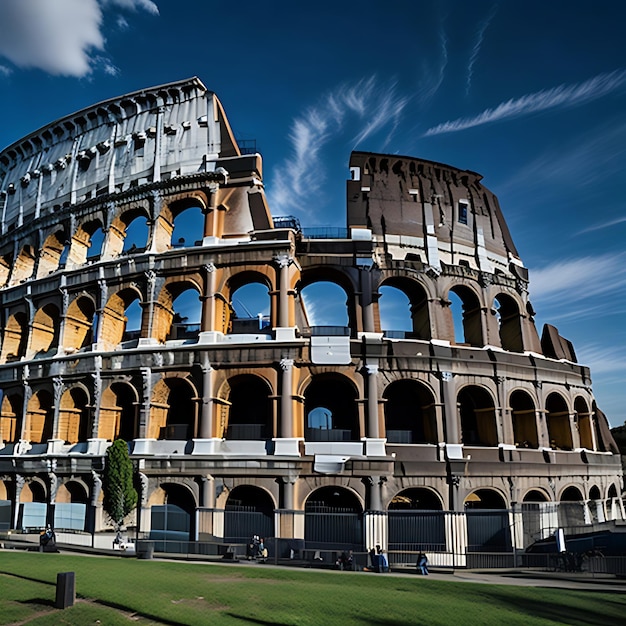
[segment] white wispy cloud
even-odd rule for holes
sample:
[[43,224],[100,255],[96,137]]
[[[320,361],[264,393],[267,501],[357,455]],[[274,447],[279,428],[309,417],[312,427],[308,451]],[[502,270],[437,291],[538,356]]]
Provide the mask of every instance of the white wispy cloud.
[[149,0],[45,0],[1,0],[0,5],[0,55],[21,69],[36,68],[53,75],[82,77],[91,73],[95,67],[101,67],[106,73],[112,73],[113,64],[101,62],[105,46],[105,38],[103,32],[103,8],[114,7],[119,9],[148,11],[152,14],[158,14],[158,6]]
[[435,63],[430,60],[422,60],[422,71],[423,77],[419,82],[417,93],[418,93],[417,100],[422,106],[429,102],[435,95],[438,91],[445,78],[445,72],[448,62],[448,39],[444,27],[444,23],[442,19],[438,32],[439,56]]
[[623,346],[608,346],[597,343],[589,343],[576,348],[577,360],[590,368],[593,375],[606,374],[613,374],[626,372],[626,361]]
[[622,224],[626,223],[626,216],[621,216],[621,217],[606,221],[594,224],[575,233],[575,235],[580,235],[585,234],[596,231],[601,230]]
[[280,212],[286,211],[295,213],[310,209],[310,199],[323,184],[324,170],[321,154],[326,144],[348,134],[347,121],[354,121],[362,127],[349,139],[355,149],[367,139],[385,130],[387,135],[381,140],[381,149],[385,147],[398,124],[402,113],[409,99],[397,95],[395,83],[379,84],[375,76],[352,85],[342,84],[334,91],[325,95],[321,100],[293,122],[289,135],[292,147],[290,156],[274,172],[268,192],[273,208]]
[[5,77],[10,75],[12,73],[11,69],[3,65],[0,65],[0,75]]
[[573,106],[597,99],[621,87],[626,81],[626,71],[620,70],[599,75],[581,83],[572,85],[563,85],[550,89],[526,95],[516,99],[511,99],[492,109],[488,109],[473,117],[460,118],[442,123],[428,129],[423,136],[428,136],[455,132],[498,121],[514,118],[554,108]]
[[474,66],[479,56],[486,31],[496,14],[498,8],[497,4],[493,4],[489,13],[486,17],[480,24],[475,36],[475,38],[467,69],[466,88],[466,95],[469,95],[473,76]]
[[[556,301],[563,302],[565,297],[570,305],[583,298],[587,300],[598,295],[619,290],[626,285],[626,253],[615,254],[610,253],[597,256],[590,256],[558,261],[542,268],[530,269],[530,292],[535,304],[540,301],[546,304]],[[609,275],[612,280],[605,280]]]

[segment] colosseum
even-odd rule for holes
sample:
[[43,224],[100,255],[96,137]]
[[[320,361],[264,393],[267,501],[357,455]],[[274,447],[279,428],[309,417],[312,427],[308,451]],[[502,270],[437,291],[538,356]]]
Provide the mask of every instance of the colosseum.
[[[306,229],[292,216],[272,216],[265,196],[261,156],[238,145],[219,99],[195,77],[110,99],[55,121],[0,152],[0,285],[2,340],[0,355],[0,528],[32,533],[50,524],[74,542],[108,530],[102,507],[102,471],[107,446],[118,437],[127,441],[136,471],[140,502],[129,524],[135,537],[238,543],[257,533],[314,549],[382,546],[397,555],[423,547],[433,555],[432,562],[461,564],[473,551],[519,549],[560,529],[593,529],[623,519],[621,462],[606,419],[594,400],[589,369],[577,361],[573,346],[548,324],[538,334],[528,293],[529,275],[517,252],[497,200],[475,172],[417,158],[359,152],[350,154],[346,228]],[[339,320],[323,317],[329,306],[340,312]]]

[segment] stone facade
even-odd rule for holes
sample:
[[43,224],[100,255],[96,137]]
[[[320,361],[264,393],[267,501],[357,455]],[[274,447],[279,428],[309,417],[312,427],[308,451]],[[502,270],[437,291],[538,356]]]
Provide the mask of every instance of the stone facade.
[[[84,504],[83,531],[103,529],[100,474],[107,445],[118,436],[128,441],[139,471],[141,531],[155,525],[152,507],[175,505],[190,517],[189,537],[239,537],[225,511],[276,512],[273,536],[305,538],[307,507],[377,513],[399,508],[463,511],[468,507],[509,509],[525,502],[597,501],[608,518],[607,504],[623,491],[620,460],[605,419],[593,397],[589,369],[578,363],[572,345],[549,326],[538,336],[528,295],[528,273],[515,248],[496,197],[481,184],[479,174],[415,158],[355,152],[350,159],[351,179],[347,184],[347,227],[343,233],[308,232],[295,219],[272,217],[265,198],[260,155],[241,153],[219,101],[197,78],[125,95],[62,118],[0,152],[0,291],[2,338],[0,353],[0,499],[11,503],[10,526],[24,526],[24,503],[40,503],[48,522],[59,504]],[[302,292],[318,282],[331,282],[345,293],[346,326],[316,326]],[[262,287],[270,315],[246,319],[235,312],[235,293],[252,285]],[[404,330],[393,331],[380,323],[382,302],[392,295],[406,299]],[[189,214],[198,216],[195,240],[177,240],[175,226]],[[197,304],[200,324],[186,324],[177,303],[191,293]],[[365,534],[385,542],[385,524],[373,521]],[[136,226],[144,228],[144,241],[128,245]],[[136,328],[130,324],[132,307],[138,312]]]

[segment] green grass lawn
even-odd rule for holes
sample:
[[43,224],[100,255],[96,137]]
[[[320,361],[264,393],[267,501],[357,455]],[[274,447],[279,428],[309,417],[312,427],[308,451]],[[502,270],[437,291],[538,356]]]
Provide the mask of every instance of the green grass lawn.
[[[292,625],[355,624],[394,626],[413,624],[507,624],[586,624],[593,625],[622,623],[626,614],[626,597],[621,594],[437,581],[420,577],[400,577],[363,573],[282,569],[260,566],[222,565],[3,551],[0,555],[0,624],[101,624],[105,626],[121,624],[288,624]],[[63,610],[54,609],[56,573],[75,571],[77,601],[73,607]]]

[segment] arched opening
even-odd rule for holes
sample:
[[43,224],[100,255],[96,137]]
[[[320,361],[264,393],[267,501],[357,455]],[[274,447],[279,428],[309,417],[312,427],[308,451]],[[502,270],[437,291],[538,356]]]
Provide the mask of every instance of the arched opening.
[[131,441],[138,437],[138,396],[136,390],[129,384],[122,382],[114,382],[101,393],[98,427],[98,438],[114,441],[119,438],[125,441]]
[[42,390],[38,390],[30,399],[27,405],[26,420],[25,439],[33,443],[44,443],[53,437],[53,421],[54,415],[53,396],[48,391]]
[[496,296],[493,306],[498,323],[500,342],[501,347],[505,350],[516,352],[524,352],[520,313],[518,305],[514,298],[506,294],[501,293]]
[[17,443],[21,437],[22,432],[23,397],[21,393],[12,393],[8,392],[3,394],[0,412],[0,440],[4,443]]
[[357,324],[352,295],[342,283],[328,280],[317,280],[300,283],[296,303],[297,310],[296,312],[298,325],[303,332],[309,332],[313,335],[329,335],[348,336],[357,332]]
[[85,441],[91,436],[89,399],[84,389],[80,387],[74,387],[65,391],[61,398],[59,409],[58,438],[63,440],[67,443],[73,444],[81,441]]
[[319,488],[310,494],[305,505],[305,541],[308,549],[332,549],[361,551],[363,547],[363,509],[359,500],[354,493],[342,487],[329,486]]
[[554,449],[571,450],[573,446],[572,441],[572,434],[570,424],[570,414],[566,402],[560,394],[553,392],[548,397],[546,401],[546,419],[550,446]]
[[17,257],[14,264],[10,284],[12,285],[16,285],[26,281],[32,277],[35,265],[35,252],[33,246],[29,245],[25,245],[20,252]]
[[237,486],[229,493],[224,512],[224,542],[248,542],[252,536],[257,535],[261,538],[274,537],[274,503],[270,495],[263,489],[253,486]]
[[385,417],[386,435],[388,443],[425,444],[438,444],[436,413],[435,400],[430,390],[420,383],[413,380],[400,380],[391,383],[384,391],[383,397],[386,401],[384,405]]
[[80,266],[88,261],[94,261],[100,258],[104,241],[104,232],[100,220],[93,220],[79,226],[77,230],[72,237],[70,249],[67,258],[66,267],[70,269]]
[[8,283],[13,265],[13,258],[12,254],[5,254],[0,256],[0,288],[5,287]]
[[15,484],[11,482],[0,480],[0,531],[5,531],[13,528],[13,505],[15,502]]
[[591,413],[588,405],[582,396],[575,397],[574,408],[576,416],[580,441],[580,446],[589,450],[594,450],[593,433],[593,426]]
[[26,355],[26,348],[28,340],[28,320],[27,315],[23,312],[17,312],[9,317],[4,332],[4,338],[2,346],[2,353],[0,359],[2,363],[16,362]]
[[477,347],[482,347],[484,343],[482,331],[481,308],[479,299],[473,290],[468,287],[461,285],[453,286],[448,295],[448,299],[451,303],[450,307],[454,329],[454,338],[456,343],[466,345]]
[[617,498],[618,496],[618,492],[616,486],[613,484],[611,484],[608,491],[607,496],[609,498]]
[[46,238],[40,253],[37,270],[37,278],[44,277],[60,268],[62,258],[66,250],[66,234],[62,231],[57,231]]
[[173,248],[197,246],[202,244],[205,218],[201,206],[192,204],[176,214],[174,218],[173,230],[171,236],[171,244]]
[[[468,540],[468,552],[507,552],[511,550],[511,535],[509,523],[509,517],[504,498],[497,491],[490,489],[478,489],[469,494],[465,499],[464,504],[467,522]],[[468,567],[471,566],[471,559],[468,558]]]
[[523,502],[527,503],[548,502],[549,500],[548,496],[542,491],[537,489],[531,489],[524,495]]
[[498,445],[495,404],[491,396],[484,388],[476,386],[466,386],[459,392],[457,400],[460,416],[462,440],[465,445],[472,446],[486,446],[493,447]]
[[158,296],[158,304],[155,308],[153,320],[153,337],[162,344],[168,340],[188,340],[197,339],[200,329],[202,310],[200,294],[196,285],[187,281],[175,281],[165,285]]
[[406,338],[424,340],[431,340],[430,320],[428,306],[428,298],[425,289],[415,281],[404,279],[388,279],[379,289],[380,294],[379,303],[380,324],[385,336],[393,338]]
[[530,395],[526,392],[522,390],[515,390],[509,398],[515,446],[522,448],[538,448],[538,436],[536,418],[536,409],[533,401]]
[[89,495],[84,485],[76,481],[70,480],[58,488],[55,500],[53,528],[61,530],[67,530],[82,531],[87,530],[87,514],[89,503]]
[[170,377],[159,380],[153,390],[150,409],[150,418],[149,437],[157,439],[178,440],[186,441],[196,436],[198,419],[198,405],[199,399],[195,390],[186,378]]
[[[400,492],[393,497],[388,507],[388,530],[389,550],[402,553],[429,552],[437,552],[444,551],[446,546],[445,531],[445,521],[442,502],[438,494],[428,488],[409,488]],[[411,560],[399,561],[409,563],[415,560],[412,555],[397,555],[396,559],[404,557]]]
[[90,297],[84,296],[79,296],[71,302],[68,308],[65,321],[63,345],[66,352],[71,352],[81,350],[91,346],[93,342],[94,336],[95,306],[94,302]]
[[239,375],[228,380],[228,389],[227,404],[222,407],[227,412],[226,421],[226,438],[233,440],[261,440],[271,438],[274,432],[273,427],[273,415],[271,399],[271,389],[265,380],[257,376],[251,375]]
[[[148,220],[146,216],[142,214],[136,215],[131,215],[125,214],[121,219],[125,226],[123,234],[123,244],[122,253],[131,254],[140,253],[145,251],[147,246],[149,234]],[[127,218],[130,221],[126,222]]]
[[583,495],[579,488],[575,486],[569,486],[561,493],[560,500],[558,518],[559,516],[559,527],[564,528],[568,528],[574,526],[583,526],[586,522],[586,507]]
[[20,499],[18,521],[18,528],[24,530],[40,530],[46,527],[48,515],[47,494],[44,485],[37,480],[31,480],[22,487],[19,497]]
[[52,304],[47,304],[38,310],[35,314],[31,331],[30,345],[27,351],[27,359],[51,356],[55,354],[58,347],[58,335],[60,324],[60,316],[58,308]]
[[579,488],[574,486],[568,486],[562,493],[560,499],[561,502],[582,502],[584,498]]
[[354,385],[347,379],[339,375],[327,374],[321,374],[313,377],[304,392],[305,438],[310,441],[359,441],[360,437],[357,403],[357,391]]
[[[174,483],[161,484],[163,505],[151,505],[151,523],[150,540],[156,540],[155,550],[177,551],[175,545],[167,547],[166,541],[181,542],[193,541],[195,537],[195,519],[196,503],[193,495],[185,486]],[[182,551],[186,551],[186,545],[184,545]]]
[[258,282],[250,282],[232,291],[230,304],[231,318],[230,332],[237,334],[259,334],[268,333],[271,328],[271,320],[270,316],[271,306],[269,291],[266,284]]
[[100,341],[104,344],[105,349],[113,349],[123,342],[138,339],[141,333],[141,325],[142,313],[139,293],[133,289],[127,288],[111,296],[104,309]]

